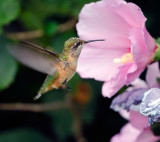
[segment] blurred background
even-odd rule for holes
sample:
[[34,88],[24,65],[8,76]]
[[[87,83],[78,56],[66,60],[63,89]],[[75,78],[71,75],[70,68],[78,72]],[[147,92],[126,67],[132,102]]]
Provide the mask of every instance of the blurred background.
[[[104,98],[101,94],[101,88],[103,83],[90,79],[83,79],[77,74],[73,77],[69,83],[72,89],[72,90],[68,95],[62,90],[54,90],[49,92],[42,96],[39,100],[35,101],[33,99],[45,79],[46,75],[40,73],[24,66],[18,63],[14,58],[10,56],[6,49],[6,45],[11,41],[5,37],[16,38],[33,42],[41,46],[52,50],[58,53],[61,53],[65,41],[71,37],[77,37],[76,29],[75,26],[78,20],[78,15],[84,4],[96,1],[94,0],[16,0],[1,0],[0,3],[0,78],[0,142],[36,142],[34,141],[43,142],[108,142],[112,136],[119,132],[121,128],[126,122],[119,114],[109,109],[112,99]],[[156,38],[160,35],[160,19],[159,4],[158,0],[151,1],[149,0],[133,0],[128,2],[136,3],[142,10],[147,18],[146,26],[151,35]],[[143,79],[144,72],[142,76]]]

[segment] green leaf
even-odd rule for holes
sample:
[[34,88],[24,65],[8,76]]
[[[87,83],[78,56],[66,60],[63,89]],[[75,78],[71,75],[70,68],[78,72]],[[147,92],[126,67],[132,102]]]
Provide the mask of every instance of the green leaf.
[[17,0],[1,0],[0,3],[0,27],[3,25],[7,24],[13,20],[17,17],[20,9],[19,1]]
[[159,122],[155,122],[155,124],[154,122],[152,126],[151,124],[151,129],[153,132],[155,136],[160,136],[160,123]]
[[41,134],[37,132],[30,129],[17,129],[13,131],[8,131],[0,133],[0,141],[3,142],[50,142],[52,141],[48,139]]
[[157,48],[156,52],[154,56],[154,61],[160,61],[160,38],[156,38],[158,39],[154,41],[156,42],[158,48]]
[[58,28],[58,23],[54,21],[50,21],[52,22],[47,23],[45,30],[45,31],[47,35],[52,35],[57,32]]
[[24,5],[24,9],[21,10],[29,11],[35,15],[39,20],[44,21],[42,20],[47,19],[45,18],[54,14],[59,15],[67,15],[72,11],[73,5],[72,6],[73,2],[72,1],[60,0],[28,0],[27,2],[24,0],[23,1]]
[[2,90],[8,87],[14,80],[17,70],[17,63],[13,57],[9,54],[6,48],[7,42],[7,40],[1,37],[0,38],[0,90]]
[[157,81],[159,84],[160,82],[160,78],[158,76]]
[[29,11],[26,11],[21,13],[21,17],[20,18],[22,19],[20,19],[24,26],[25,27],[30,29],[31,30],[38,29],[42,29],[43,27],[42,21],[40,21],[40,19],[35,15],[33,15],[35,14]]

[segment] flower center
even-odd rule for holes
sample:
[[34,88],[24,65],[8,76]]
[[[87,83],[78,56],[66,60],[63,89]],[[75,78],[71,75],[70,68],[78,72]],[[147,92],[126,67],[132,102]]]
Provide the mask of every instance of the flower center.
[[120,58],[116,58],[112,61],[115,63],[123,63],[121,64],[129,63],[134,61],[133,56],[131,53],[127,53],[125,54]]

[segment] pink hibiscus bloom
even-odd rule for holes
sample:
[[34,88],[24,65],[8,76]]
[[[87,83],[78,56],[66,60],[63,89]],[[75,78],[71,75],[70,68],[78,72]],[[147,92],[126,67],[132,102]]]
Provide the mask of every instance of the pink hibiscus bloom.
[[78,36],[84,40],[97,39],[105,39],[106,41],[97,42],[88,44],[84,47],[79,58],[78,63],[77,72],[84,78],[93,78],[100,81],[104,81],[102,92],[103,96],[112,97],[122,86],[127,85],[138,77],[148,64],[152,61],[154,53],[155,53],[156,45],[153,39],[147,31],[145,27],[145,23],[146,19],[143,14],[140,8],[136,5],[132,3],[128,3],[123,0],[104,0],[94,3],[86,4],[83,8],[79,16],[79,21],[77,25]]
[[[158,140],[160,140],[160,137],[154,135],[148,123],[148,118],[139,113],[138,111],[131,110],[127,112],[126,110],[125,115],[127,115],[127,120],[130,122],[123,126],[119,134],[116,134],[116,135],[112,137],[111,142],[154,142]],[[124,117],[124,113],[120,116]]]
[[[128,111],[125,112],[125,117],[127,114],[127,120],[130,122],[125,125],[124,125],[119,134],[116,134],[116,135],[112,137],[111,142],[154,142],[158,140],[160,140],[160,137],[154,135],[152,131],[151,130],[150,126],[149,126],[147,117],[143,116],[143,115],[136,111],[130,110],[131,111],[126,112]],[[122,117],[124,117],[124,113],[123,112]]]
[[[146,82],[140,79],[138,79],[135,81],[131,83],[133,87],[129,87],[126,91],[114,98],[110,107],[114,110],[119,112],[121,115],[123,117],[129,121],[129,123],[124,126],[121,130],[120,133],[112,137],[111,142],[154,142],[160,140],[160,136],[155,136],[151,130],[150,125],[148,124],[153,124],[153,122],[159,122],[159,107],[158,107],[160,103],[156,100],[159,99],[159,90],[159,89],[154,90],[156,89],[154,88],[150,90],[156,91],[158,90],[158,92],[155,93],[151,91],[146,91],[151,87],[159,87],[159,84],[156,79],[160,77],[160,74],[159,67],[158,63],[150,64],[147,68],[146,78]],[[151,101],[153,105],[148,105],[150,101]],[[141,112],[142,114],[139,113]]]
[[127,124],[121,129],[120,133],[115,135],[115,136],[112,137],[111,142],[154,142],[160,139],[160,137],[156,136],[154,136],[152,130],[151,132],[150,127],[145,128],[142,130],[137,129],[134,127],[129,123]]
[[128,121],[129,119],[129,123],[127,123],[127,124],[123,126],[119,134],[117,134],[111,138],[111,142],[154,142],[160,140],[160,138],[159,136],[155,136],[151,130],[150,126],[148,124],[147,117],[146,117],[142,115],[138,112],[134,111],[129,111],[131,112],[126,112],[129,116]]

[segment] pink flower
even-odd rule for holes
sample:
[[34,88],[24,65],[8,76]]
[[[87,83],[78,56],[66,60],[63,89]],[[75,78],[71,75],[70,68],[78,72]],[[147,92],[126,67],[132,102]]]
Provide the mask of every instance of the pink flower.
[[[151,130],[147,120],[148,120],[147,117],[143,116],[143,115],[136,111],[130,110],[131,111],[126,112],[128,111],[125,112],[125,116],[127,116],[127,120],[129,121],[121,130],[119,134],[116,134],[116,135],[112,137],[111,142],[154,142],[158,140],[160,140],[160,137],[156,136],[154,136],[153,132]],[[124,113],[123,112],[122,117],[124,117]]]
[[128,123],[122,127],[122,128],[119,134],[117,134],[111,138],[111,142],[154,142],[160,140],[160,137],[154,135],[152,131],[151,130],[150,126],[148,124],[147,117],[146,117],[142,115],[138,112],[134,111],[130,111],[129,113],[128,111],[129,119],[128,117],[129,122],[130,123]]
[[[129,123],[124,126],[121,130],[120,133],[112,137],[111,142],[154,142],[160,140],[160,137],[154,135],[152,131],[151,130],[149,123],[152,124],[151,122],[157,122],[158,119],[159,121],[159,112],[158,107],[159,103],[157,99],[159,95],[157,91],[156,93],[151,92],[150,95],[148,92],[148,96],[144,95],[145,92],[151,87],[159,86],[159,84],[156,79],[160,77],[160,75],[159,66],[157,62],[150,65],[148,65],[147,69],[146,78],[146,82],[140,79],[140,78],[135,81],[131,83],[132,87],[127,88],[127,90],[113,99],[111,106],[112,109],[119,112],[121,115],[123,117],[129,121]],[[140,110],[144,112],[145,116],[140,113]],[[153,105],[148,105],[149,103],[147,102],[151,101]],[[153,129],[154,132],[157,129]]]
[[112,137],[111,142],[136,142],[136,139],[139,134],[140,134],[140,130],[139,130],[135,128],[129,123],[127,124],[121,129],[120,133],[115,135],[115,136]]
[[[160,84],[157,80],[157,78],[160,78],[160,73],[158,61],[154,63],[147,66],[146,77],[146,81],[142,80],[139,78],[138,77],[135,81],[131,82],[131,86],[127,88],[124,92],[120,94],[116,97],[114,98],[110,107],[112,109],[119,112],[121,115],[121,113],[127,116],[124,112],[123,109],[128,110],[126,111],[132,110],[139,111],[139,108],[145,93],[146,92],[153,87],[156,88],[154,87],[160,88]],[[154,98],[156,99],[154,95],[151,94],[152,99]],[[144,107],[143,107],[144,109],[146,108]]]
[[145,128],[142,130],[137,129],[134,127],[129,123],[127,124],[121,129],[120,133],[115,135],[115,136],[112,137],[111,142],[154,142],[160,139],[160,137],[154,136],[152,132],[149,127]]
[[102,94],[108,97],[112,97],[122,86],[127,85],[138,77],[148,64],[152,61],[153,55],[155,52],[156,46],[154,41],[150,35],[147,31],[145,27],[145,23],[146,19],[143,14],[140,8],[136,5],[132,3],[128,3],[123,0],[104,0],[94,3],[86,4],[83,8],[79,16],[79,21],[77,25],[77,29],[79,37],[85,40],[96,39],[104,39],[107,41],[96,42],[86,45],[83,49],[79,58],[78,63],[77,71],[82,77],[87,78],[93,78],[100,81],[104,81],[102,89]]

